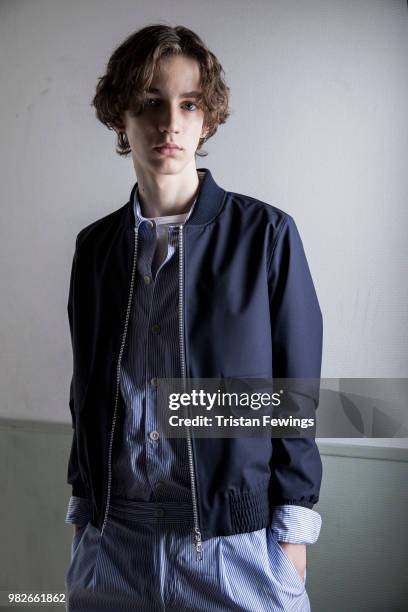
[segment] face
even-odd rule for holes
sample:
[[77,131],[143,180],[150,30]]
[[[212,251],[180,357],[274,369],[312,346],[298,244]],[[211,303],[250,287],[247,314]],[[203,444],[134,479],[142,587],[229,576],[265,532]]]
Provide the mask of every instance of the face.
[[[157,174],[178,174],[193,160],[201,136],[206,133],[203,129],[204,111],[197,107],[194,92],[199,92],[200,70],[197,60],[184,56],[171,56],[160,61],[147,94],[147,105],[140,115],[136,117],[127,110],[124,115],[125,130],[131,149],[135,169],[141,168],[145,171]],[[180,148],[166,149],[156,148],[166,142],[175,144]]]

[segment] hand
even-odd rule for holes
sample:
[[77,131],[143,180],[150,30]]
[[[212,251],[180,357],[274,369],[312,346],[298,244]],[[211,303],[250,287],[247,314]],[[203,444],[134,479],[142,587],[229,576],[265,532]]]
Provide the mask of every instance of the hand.
[[296,544],[285,542],[278,542],[278,543],[287,555],[294,565],[298,572],[303,581],[304,580],[306,565],[306,544]]
[[82,526],[77,524],[73,524],[74,530],[74,537],[79,532],[82,527]]

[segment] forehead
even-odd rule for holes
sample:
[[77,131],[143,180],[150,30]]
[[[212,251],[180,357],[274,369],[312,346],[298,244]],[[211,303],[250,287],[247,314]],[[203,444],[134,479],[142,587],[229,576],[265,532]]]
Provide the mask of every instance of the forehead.
[[154,73],[150,88],[154,93],[159,93],[163,90],[179,90],[179,92],[189,92],[195,90],[200,90],[200,65],[196,59],[182,55],[175,55],[168,57],[162,58],[159,62]]

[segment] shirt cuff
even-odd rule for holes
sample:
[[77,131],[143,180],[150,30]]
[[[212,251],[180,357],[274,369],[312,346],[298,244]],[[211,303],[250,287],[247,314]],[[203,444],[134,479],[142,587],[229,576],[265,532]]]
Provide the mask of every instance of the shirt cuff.
[[75,496],[71,496],[69,500],[65,523],[72,524],[76,524],[81,526],[87,524],[91,520],[92,516],[91,503],[87,498],[83,498]]
[[274,506],[271,528],[275,533],[278,541],[302,544],[312,544],[316,542],[319,536],[322,522],[320,514],[314,510],[301,506],[292,505],[284,504],[286,505]]

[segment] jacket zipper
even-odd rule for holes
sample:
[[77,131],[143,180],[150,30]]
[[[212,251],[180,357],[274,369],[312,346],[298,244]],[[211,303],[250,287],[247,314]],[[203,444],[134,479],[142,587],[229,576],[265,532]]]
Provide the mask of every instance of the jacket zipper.
[[138,225],[134,229],[134,252],[130,286],[125,323],[122,338],[118,359],[116,371],[117,372],[115,398],[115,403],[108,455],[108,489],[105,513],[101,533],[102,537],[107,521],[109,509],[111,493],[111,484],[112,474],[111,463],[115,424],[116,424],[118,399],[120,382],[120,372],[122,356],[125,344],[132,300],[137,256],[138,236]]
[[[192,541],[196,551],[196,559],[201,561],[203,556],[202,551],[202,541],[200,527],[199,525],[196,486],[190,427],[186,425],[187,439],[187,445],[191,485],[194,524],[192,532]],[[179,225],[179,329],[180,349],[181,371],[184,389],[186,376],[185,352],[184,343],[184,313],[183,302],[184,294],[183,271],[184,252],[183,229],[183,225]]]
[[[120,381],[120,372],[122,356],[125,344],[129,319],[134,286],[134,280],[137,256],[138,234],[138,227],[135,227],[134,252],[131,279],[125,323],[121,343],[116,370],[117,374],[116,383],[114,415],[113,416],[109,447],[108,456],[108,484],[107,499],[105,513],[101,531],[101,537],[106,526],[109,511],[111,492],[111,485],[112,475],[111,464],[114,433],[117,415],[117,410]],[[187,437],[187,445],[190,473],[193,507],[194,524],[192,534],[192,540],[196,550],[196,556],[197,560],[202,560],[202,544],[201,533],[199,525],[195,477],[190,428],[186,425]],[[183,297],[184,295],[183,276],[183,261],[184,255],[183,226],[179,225],[179,325],[180,351],[182,378],[184,383],[186,376],[184,341]]]

